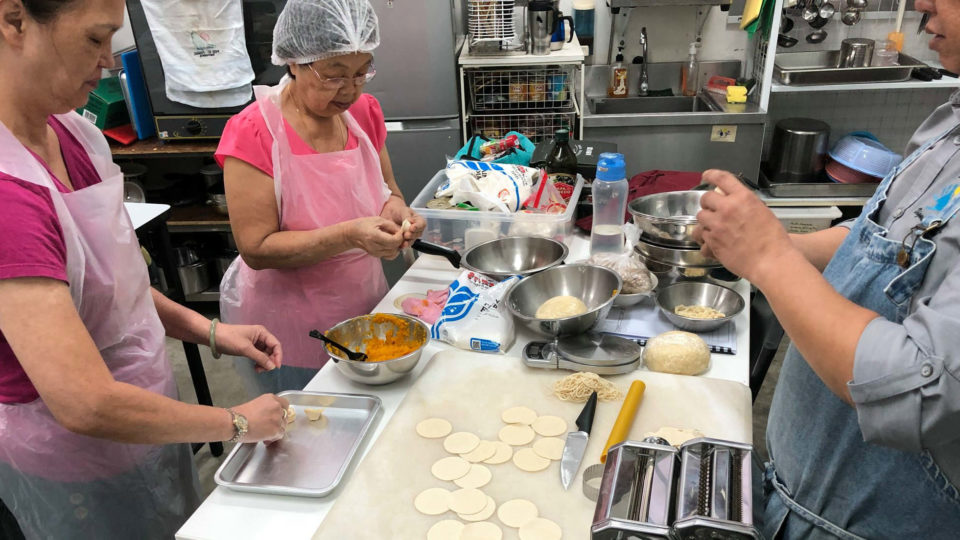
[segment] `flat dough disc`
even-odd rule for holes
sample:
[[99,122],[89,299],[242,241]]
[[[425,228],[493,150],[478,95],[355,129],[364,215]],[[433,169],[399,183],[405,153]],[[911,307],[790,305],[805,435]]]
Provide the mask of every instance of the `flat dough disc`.
[[551,416],[540,416],[533,422],[532,426],[533,430],[540,435],[546,437],[555,437],[564,433],[567,431],[567,424],[565,420],[556,416]]
[[430,418],[422,421],[417,424],[416,429],[417,434],[425,438],[430,438],[432,439],[446,437],[452,430],[452,426],[450,422],[441,418]]
[[477,435],[469,432],[456,432],[446,437],[444,441],[444,449],[451,454],[464,454],[472,451],[479,445],[480,439]]
[[552,460],[561,460],[563,449],[565,445],[565,440],[560,438],[552,437],[546,437],[537,440],[532,447],[535,452],[542,457]]
[[451,496],[451,492],[442,488],[430,488],[417,495],[414,502],[416,510],[427,515],[438,515],[447,512],[450,508]]
[[497,446],[491,441],[481,440],[475,449],[467,453],[461,455],[462,458],[472,463],[478,463],[488,459],[496,453]]
[[547,468],[551,462],[549,459],[540,456],[531,448],[523,448],[515,453],[512,459],[515,465],[522,470],[529,472],[536,472]]
[[460,540],[501,540],[503,533],[499,526],[491,522],[481,521],[482,522],[471,523],[466,525],[460,535]]
[[553,521],[543,518],[538,517],[528,522],[519,528],[519,536],[521,540],[560,540],[562,537],[562,529]]
[[498,518],[506,525],[510,527],[518,528],[538,517],[539,513],[537,506],[531,501],[524,499],[513,499],[500,505],[497,511]]
[[473,464],[467,474],[460,478],[454,480],[454,483],[461,488],[479,488],[484,486],[490,482],[492,478],[492,474],[489,468],[478,464]]
[[535,411],[527,407],[519,406],[507,409],[502,412],[501,417],[504,423],[511,424],[531,425],[539,415]]
[[448,519],[435,523],[428,531],[427,536],[427,540],[459,540],[462,531],[466,525],[456,520]]
[[458,517],[469,522],[474,522],[485,521],[491,517],[496,509],[496,504],[493,498],[487,495],[487,503],[483,510],[475,514],[458,514]]
[[509,445],[501,441],[492,441],[496,448],[494,455],[484,461],[483,463],[490,464],[501,464],[510,460],[513,454],[513,448]]
[[459,514],[475,514],[480,512],[486,507],[487,501],[487,495],[475,488],[463,488],[450,493],[450,500],[449,509]]
[[535,435],[534,430],[530,426],[509,424],[501,429],[498,436],[500,440],[512,446],[520,446],[528,444],[534,439]]
[[454,456],[452,457],[442,458],[434,463],[431,468],[431,473],[437,478],[444,481],[453,481],[466,475],[470,470],[471,464],[459,457]]

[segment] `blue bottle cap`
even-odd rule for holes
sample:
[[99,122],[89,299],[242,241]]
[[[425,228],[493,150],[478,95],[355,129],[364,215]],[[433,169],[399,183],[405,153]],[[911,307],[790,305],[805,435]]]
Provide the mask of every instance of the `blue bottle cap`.
[[626,174],[625,169],[625,162],[623,154],[617,153],[608,153],[600,153],[597,169],[596,180],[607,181],[616,181],[624,179]]

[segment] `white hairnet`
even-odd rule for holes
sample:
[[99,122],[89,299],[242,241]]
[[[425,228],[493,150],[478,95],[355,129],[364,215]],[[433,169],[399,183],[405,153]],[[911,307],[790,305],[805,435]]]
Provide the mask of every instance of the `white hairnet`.
[[276,65],[305,64],[329,57],[360,52],[372,52],[379,44],[378,18],[368,0],[289,0],[279,16],[273,34],[272,62]]

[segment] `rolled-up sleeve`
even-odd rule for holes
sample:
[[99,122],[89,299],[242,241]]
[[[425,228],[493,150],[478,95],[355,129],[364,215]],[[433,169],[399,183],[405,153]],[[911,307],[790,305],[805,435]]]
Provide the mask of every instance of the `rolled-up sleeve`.
[[949,273],[932,295],[918,299],[915,310],[900,324],[879,317],[869,323],[861,336],[856,350],[852,381],[847,385],[856,407],[860,428],[865,441],[913,452],[942,445],[960,438],[960,265],[954,257],[955,269]]

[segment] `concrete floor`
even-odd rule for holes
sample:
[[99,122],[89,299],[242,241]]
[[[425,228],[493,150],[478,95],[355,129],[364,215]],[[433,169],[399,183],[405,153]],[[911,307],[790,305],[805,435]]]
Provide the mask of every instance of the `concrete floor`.
[[[246,394],[231,362],[224,359],[214,360],[206,347],[199,347],[202,357],[214,405],[224,407],[240,404],[250,399]],[[785,338],[772,364],[753,408],[753,432],[754,446],[762,458],[766,460],[765,434],[766,422],[772,396],[788,341]],[[196,403],[196,396],[188,370],[182,344],[177,340],[167,338],[167,349],[177,379],[182,401]],[[210,454],[209,446],[205,445],[195,456],[201,484],[202,494],[205,498],[216,486],[213,478],[217,469],[233,446],[225,443],[225,450],[222,456],[216,458]]]

